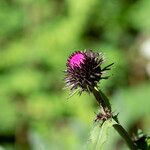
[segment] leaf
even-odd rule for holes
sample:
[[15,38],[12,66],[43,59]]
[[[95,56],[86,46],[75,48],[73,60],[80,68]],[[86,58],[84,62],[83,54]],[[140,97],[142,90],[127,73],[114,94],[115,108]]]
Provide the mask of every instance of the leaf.
[[110,128],[111,128],[114,123],[112,120],[108,120],[104,122],[102,126],[100,126],[100,123],[98,123],[96,124],[91,132],[90,139],[90,141],[88,145],[89,146],[88,149],[91,150],[102,150],[104,145],[106,142],[108,138],[108,132]]
[[150,137],[143,133],[144,132],[140,129],[138,129],[136,139],[138,140],[135,140],[136,146],[137,144],[138,149],[146,150],[150,150],[150,144],[149,146],[150,142],[149,144],[150,140]]

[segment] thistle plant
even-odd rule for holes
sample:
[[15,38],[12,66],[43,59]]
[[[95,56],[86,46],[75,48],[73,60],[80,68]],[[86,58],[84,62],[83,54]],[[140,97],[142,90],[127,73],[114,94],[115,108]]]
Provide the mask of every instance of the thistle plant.
[[[82,51],[77,51],[72,54],[68,59],[66,64],[67,68],[65,71],[65,87],[70,89],[70,95],[71,97],[74,93],[78,93],[80,96],[85,90],[85,92],[92,93],[94,96],[98,104],[99,113],[97,115],[96,113],[95,122],[98,123],[100,128],[104,128],[108,125],[107,122],[113,126],[113,127],[120,135],[124,140],[128,146],[131,150],[136,150],[141,149],[141,147],[139,148],[137,141],[132,139],[131,138],[127,132],[119,122],[118,119],[118,115],[114,114],[113,113],[109,100],[103,92],[99,89],[98,84],[103,79],[108,79],[109,77],[110,76],[105,76],[105,72],[111,69],[111,67],[113,63],[102,68],[102,65],[104,61],[104,57],[103,57],[102,53],[98,53],[94,52],[91,50],[86,50]],[[93,149],[97,149],[96,147]],[[148,149],[144,149],[142,150],[146,150]],[[101,144],[101,141],[97,141],[100,142]],[[99,139],[100,138],[96,139],[99,140]]]

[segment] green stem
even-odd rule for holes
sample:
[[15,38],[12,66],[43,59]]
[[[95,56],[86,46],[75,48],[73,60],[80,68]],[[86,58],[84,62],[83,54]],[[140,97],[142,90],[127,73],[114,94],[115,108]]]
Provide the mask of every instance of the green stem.
[[128,146],[131,150],[137,150],[137,148],[134,143],[131,139],[129,135],[125,129],[119,124],[114,124],[113,126],[114,128],[120,135],[125,141]]
[[[101,91],[96,88],[91,88],[91,90],[100,106],[104,109],[103,110],[109,109],[111,112],[111,106],[109,100],[102,91]],[[128,146],[131,150],[137,150],[137,148],[132,140],[125,129],[121,126],[115,118],[113,118],[116,122],[117,123],[113,125],[114,128],[120,135],[125,141]]]
[[101,108],[109,108],[107,109],[111,110],[111,106],[108,98],[104,95],[102,91],[97,89],[98,88],[90,88],[96,99],[99,105],[103,107]]

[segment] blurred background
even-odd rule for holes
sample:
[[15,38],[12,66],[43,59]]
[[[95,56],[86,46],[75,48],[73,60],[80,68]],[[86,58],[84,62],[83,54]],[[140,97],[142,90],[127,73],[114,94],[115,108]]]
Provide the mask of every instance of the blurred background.
[[[97,110],[97,105],[93,95],[89,95],[85,93],[80,96],[76,95],[69,99],[67,99],[69,92],[62,89],[64,85],[64,75],[63,71],[66,67],[66,61],[69,55],[76,50],[92,49],[98,52],[103,52],[106,58],[104,66],[114,62],[112,69],[107,75],[111,76],[108,80],[100,81],[100,88],[110,97],[114,112],[119,114],[119,119],[122,125],[128,130],[131,135],[136,132],[137,128],[141,129],[146,133],[150,135],[150,61],[150,0],[82,0],[0,0],[0,150],[84,150],[94,124],[95,114]],[[110,135],[105,147],[106,150],[127,150],[126,146],[116,131],[111,130]]]

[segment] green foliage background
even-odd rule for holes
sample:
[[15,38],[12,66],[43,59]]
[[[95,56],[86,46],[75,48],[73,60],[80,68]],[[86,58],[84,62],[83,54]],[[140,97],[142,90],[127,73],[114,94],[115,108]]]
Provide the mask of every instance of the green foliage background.
[[[148,0],[89,0],[1,0],[0,3],[0,113],[0,150],[55,150],[84,150],[86,144],[89,139],[89,133],[92,128],[96,110],[97,110],[96,102],[92,96],[85,93],[81,96],[74,96],[68,100],[68,91],[62,90],[64,83],[63,79],[66,61],[68,56],[76,50],[93,49],[99,52],[103,52],[106,58],[105,65],[113,62],[115,63],[112,69],[109,73],[110,79],[106,81],[101,81],[100,86],[103,91],[105,91],[110,98],[115,112],[119,114],[119,120],[128,131],[136,131],[136,127],[141,128],[150,136],[150,120],[149,116],[150,110],[150,80],[149,82],[150,74],[146,69],[150,62],[150,57],[145,57],[141,51],[141,46],[143,42],[150,38],[150,21],[149,17],[150,11],[150,1]],[[116,132],[113,130],[106,145],[107,150],[119,150],[127,149]]]

